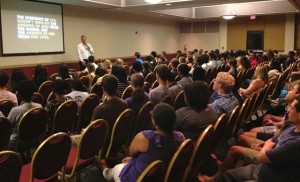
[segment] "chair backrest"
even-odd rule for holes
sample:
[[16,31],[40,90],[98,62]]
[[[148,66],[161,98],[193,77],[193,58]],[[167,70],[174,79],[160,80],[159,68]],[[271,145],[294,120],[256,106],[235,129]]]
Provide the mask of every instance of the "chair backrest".
[[85,87],[88,88],[90,87],[90,81],[88,77],[87,76],[83,76],[79,78],[82,82]]
[[214,137],[213,138],[214,132],[214,127],[211,125],[209,125],[201,134],[198,138],[195,144],[187,170],[184,176],[184,177],[183,181],[187,181],[189,175],[195,175],[195,173],[197,170],[199,165],[201,165],[206,157],[210,154],[212,145],[213,145],[213,141]]
[[174,105],[174,109],[177,110],[182,107],[188,106],[187,105],[185,101],[184,94],[183,90],[182,92],[181,90],[177,95],[175,99]]
[[213,92],[213,90],[214,80],[211,80],[211,81],[208,86],[210,92],[210,96]]
[[214,151],[219,145],[221,141],[227,125],[227,120],[228,118],[226,114],[224,113],[222,114],[221,114],[216,122],[215,121],[214,128],[214,138],[215,138],[213,143],[212,152],[214,152]]
[[32,147],[38,144],[38,143],[41,138],[43,133],[44,133],[46,125],[49,119],[47,111],[43,108],[32,108],[23,115],[19,123],[18,124],[18,145],[20,141],[24,141],[30,143],[34,143]]
[[116,121],[112,129],[111,134],[110,140],[106,155],[105,154],[106,158],[110,156],[111,155],[113,155],[120,151],[123,147],[127,146],[131,138],[130,138],[133,131],[132,130],[133,126],[134,128],[135,118],[135,112],[131,109],[126,109],[126,110],[122,112],[116,120]]
[[77,166],[77,163],[79,159],[84,160],[90,159],[95,157],[96,156],[100,157],[101,155],[101,151],[104,145],[108,132],[108,125],[106,121],[102,119],[98,119],[90,123],[81,135],[82,135],[79,141],[78,150],[78,158],[77,162],[75,162],[74,166]]
[[141,173],[142,174],[138,177],[137,182],[163,182],[164,176],[164,166],[162,161],[158,160],[157,160],[153,162]]
[[212,68],[210,68],[206,70],[205,76],[205,80],[208,85],[210,82],[210,76],[212,72]]
[[96,83],[99,77],[97,76],[95,76],[92,80],[91,87]]
[[66,101],[59,106],[54,115],[53,124],[53,128],[52,133],[61,132],[68,132],[73,130],[74,124],[78,123],[77,122],[78,105],[75,101],[69,100],[70,101]]
[[144,104],[140,110],[137,115],[135,124],[135,128],[132,134],[132,138],[138,133],[141,131],[146,130],[152,129],[153,128],[151,119],[151,115],[150,113],[153,109],[154,108],[154,104],[152,102],[148,101],[148,102]]
[[51,177],[53,177],[57,179],[57,175],[60,170],[64,167],[67,161],[69,154],[71,146],[71,140],[69,136],[65,133],[60,132],[62,133],[57,133],[52,135],[42,142],[34,153],[31,164],[31,170],[30,181],[34,181],[34,179],[38,179],[40,180],[47,179]]
[[129,85],[123,92],[121,98],[121,99],[125,100],[127,98],[131,97],[131,95],[133,90],[131,86]]
[[31,100],[32,100],[32,102],[38,103],[42,105],[43,107],[45,105],[45,101],[43,95],[38,92],[34,92],[34,93]]
[[0,181],[4,182],[9,181],[14,182],[18,182],[21,172],[22,168],[22,164],[20,156],[15,152],[11,151],[3,151],[1,152],[0,153]]
[[50,80],[53,81],[54,81],[59,74],[58,73],[54,73],[50,76]]
[[246,112],[244,118],[242,118],[243,121],[248,119],[250,117],[252,109],[254,106],[256,99],[258,95],[257,93],[253,93],[250,98],[249,104]]
[[193,149],[193,142],[190,140],[192,139],[186,139],[179,147],[173,156],[170,162],[166,171],[166,176],[165,174],[164,182],[181,182],[183,179],[184,174],[189,163],[190,159]]
[[55,95],[54,92],[51,92],[48,97],[47,99],[47,103],[50,101],[55,99]]
[[226,140],[231,139],[229,138],[233,137],[234,128],[236,121],[238,117],[239,112],[241,107],[238,105],[236,106],[235,106],[227,122],[227,124],[223,137],[224,135],[223,139]]
[[10,138],[10,136],[12,132],[11,124],[9,120],[8,119],[4,117],[0,117],[0,151],[2,151],[8,143]]
[[12,108],[15,106],[14,102],[8,99],[0,99],[0,110],[3,114],[6,118],[7,117]]
[[147,93],[149,93],[151,86],[152,85],[148,82],[144,82],[144,91]]
[[129,75],[130,77],[129,73],[130,71],[130,67],[127,65],[123,65],[123,67],[128,77]]
[[101,99],[103,95],[102,85],[101,82],[97,82],[99,83],[95,83],[92,88],[90,92],[91,93],[95,93],[93,94],[99,95],[97,96]]
[[250,102],[250,98],[246,98],[243,103],[241,107],[235,123],[233,131],[234,131],[234,134],[236,134],[240,128],[243,122],[243,119],[246,113],[248,106]]
[[145,79],[145,82],[147,82],[151,84],[155,81],[155,74],[154,76],[153,72],[152,72],[148,74]]
[[157,80],[156,80],[152,83],[151,88],[151,90],[159,86],[159,84]]
[[175,78],[176,83],[177,82],[181,80],[180,74],[179,76],[178,74]]
[[173,107],[174,103],[173,105],[173,100],[171,96],[169,95],[166,96],[162,99],[160,103],[164,103],[168,104]]
[[38,91],[43,97],[44,98],[48,98],[48,97],[52,91],[52,85],[53,81],[49,80],[41,84],[38,90]]
[[207,83],[209,83],[214,79],[216,78],[218,71],[218,66],[217,66],[213,68],[209,78],[209,82]]
[[82,78],[80,77],[84,76],[88,75],[88,72],[82,71],[81,71],[78,76],[78,78]]
[[89,125],[92,119],[93,112],[96,107],[100,104],[100,100],[98,96],[99,95],[94,94],[90,94],[83,102],[80,109],[79,116],[78,125],[77,123],[76,131],[80,131],[83,127],[84,128]]

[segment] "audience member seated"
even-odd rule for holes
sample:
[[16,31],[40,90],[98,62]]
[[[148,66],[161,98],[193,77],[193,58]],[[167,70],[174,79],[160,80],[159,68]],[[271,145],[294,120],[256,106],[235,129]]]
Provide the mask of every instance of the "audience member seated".
[[169,68],[165,65],[164,64],[162,65],[158,65],[156,71],[156,78],[159,84],[159,86],[151,90],[149,94],[150,100],[150,101],[156,105],[157,104],[165,97],[168,96],[170,96],[170,92],[168,87],[167,86],[167,80],[170,74],[170,72]]
[[[289,112],[289,122],[293,124],[284,130],[278,135],[258,145],[255,145],[250,148],[247,148],[239,146],[235,146],[231,147],[217,173],[212,177],[200,175],[198,177],[199,181],[205,182],[208,181],[247,181],[264,181],[268,182],[291,181],[300,181],[300,177],[299,173],[300,169],[299,162],[300,164],[300,154],[299,156],[300,144],[300,98],[298,95],[291,105]],[[238,160],[243,160],[249,165],[242,167],[234,168]]]
[[136,73],[143,75],[142,71],[143,71],[142,63],[138,61],[134,61],[136,62],[133,62],[132,67],[133,70],[135,74]]
[[174,73],[177,77],[178,72],[177,74],[177,68],[179,64],[179,60],[175,58],[173,58],[170,63],[171,73]]
[[87,76],[89,80],[89,88],[86,88],[89,90],[92,85],[92,82],[96,75],[95,72],[95,68],[93,64],[91,63],[87,63],[86,68],[87,69],[89,74]]
[[140,109],[145,103],[149,101],[149,97],[147,93],[145,93],[143,88],[144,86],[144,78],[142,75],[138,74],[134,73],[136,74],[131,75],[131,83],[132,93],[131,97],[127,98],[126,101],[129,107],[130,108],[134,110],[136,114],[137,115]]
[[35,107],[42,107],[40,104],[31,102],[31,100],[33,93],[37,90],[36,86],[33,81],[24,81],[20,83],[19,84],[17,90],[19,96],[23,102],[22,105],[12,108],[7,118],[11,123],[13,129],[13,133],[11,135],[9,144],[10,148],[14,148],[14,147],[16,144],[17,139],[18,135],[18,130],[17,132],[19,122],[23,115],[24,114],[29,110]]
[[124,63],[123,59],[119,58],[117,58],[114,65],[117,66],[119,66],[123,68],[124,64]]
[[270,83],[271,81],[275,81],[281,73],[282,72],[281,70],[281,66],[279,61],[275,59],[273,59],[270,64],[270,65],[268,74]]
[[[102,63],[101,62],[99,67],[105,70],[106,70],[105,76],[107,74],[111,74],[112,68],[112,64],[110,60],[108,59],[104,60]],[[97,79],[97,82],[102,82],[102,80],[104,76],[104,75],[100,77]]]
[[0,70],[0,99],[8,99],[13,101],[17,107],[18,103],[18,101],[16,95],[7,90],[8,83],[9,79],[9,74],[8,76],[7,72]]
[[127,80],[127,76],[126,72],[124,68],[119,66],[113,66],[112,69],[112,75],[116,76],[119,82],[118,81],[118,86],[117,93],[118,91],[118,96],[121,97],[123,92],[130,84]]
[[66,100],[72,100],[77,102],[79,108],[84,100],[89,96],[89,93],[86,92],[84,88],[83,82],[81,80],[77,79],[71,81],[70,86],[72,91],[69,94],[65,95]]
[[111,181],[111,180],[118,181],[135,182],[140,175],[146,167],[154,161],[159,160],[163,161],[166,166],[168,164],[176,149],[185,139],[181,132],[174,131],[173,127],[176,119],[176,115],[173,108],[167,104],[161,103],[156,106],[153,111],[152,117],[152,121],[156,131],[146,130],[141,132],[136,135],[132,142],[130,146],[129,151],[131,157],[127,157],[123,159],[122,163],[117,165],[114,168],[108,169],[104,160],[101,161],[101,168],[103,171],[103,175],[106,180]]
[[235,59],[231,59],[227,64],[230,68],[231,69],[227,72],[230,74],[234,77],[236,78],[238,74],[237,64],[237,60]]
[[96,107],[93,113],[93,115],[92,120],[101,119],[102,119],[106,120],[109,126],[109,131],[111,131],[117,118],[124,110],[128,108],[127,102],[123,100],[118,98],[117,96],[118,80],[115,76],[110,74],[111,75],[106,75],[103,77],[102,84],[102,88],[103,92],[106,97],[107,101],[103,103]]
[[164,51],[162,51],[160,55],[159,61],[157,61],[161,64],[168,64],[169,60],[168,62],[167,55],[168,54]]
[[144,61],[142,64],[143,68],[142,75],[143,73],[143,75],[145,79],[147,75],[152,72],[151,69],[150,63],[148,61]]
[[250,52],[249,59],[249,61],[252,67],[255,66],[259,65],[258,64],[258,60],[257,62],[256,56],[254,52]]
[[141,62],[139,63],[143,63],[143,59],[142,61],[141,56],[139,52],[135,52],[136,61]]
[[186,137],[191,139],[196,140],[199,134],[210,124],[214,124],[218,117],[216,113],[208,106],[209,100],[209,91],[208,87],[206,83],[201,81],[197,81],[189,84],[183,89],[186,103],[189,106],[181,108],[176,111],[176,122],[174,128],[179,131],[183,132]]
[[192,80],[195,81],[205,81],[206,77],[205,78],[206,71],[200,66],[195,67],[193,69]]
[[251,66],[251,65],[247,57],[243,56],[241,57],[239,57],[237,58],[237,62],[238,68],[236,69],[240,72],[244,70],[246,70],[250,68]]
[[293,63],[296,61],[295,56],[295,52],[293,51],[289,51],[287,59],[285,63],[285,64],[287,68]]
[[172,98],[174,102],[175,101],[176,97],[178,94],[182,89],[180,86],[178,86],[175,79],[176,79],[176,74],[174,72],[170,72],[170,74],[167,80],[167,84]]
[[12,73],[10,87],[11,92],[15,94],[16,94],[17,89],[18,85],[20,82],[28,80],[23,70],[21,69],[14,69]]
[[269,83],[268,75],[267,70],[265,67],[261,66],[257,66],[254,75],[255,79],[252,81],[247,89],[240,88],[239,91],[240,95],[245,97],[249,97],[254,93],[259,93],[260,89],[264,87],[265,85]]
[[[88,63],[90,63],[95,66],[94,67],[96,70],[99,66],[95,63],[95,57],[93,56],[89,56],[88,59]],[[88,69],[87,68],[83,71],[90,73]]]
[[189,76],[189,72],[190,70],[187,64],[179,64],[177,68],[178,72],[178,76],[179,75],[181,79],[177,82],[177,85],[182,89],[180,90],[184,89],[185,86],[193,82],[191,78]]
[[204,58],[202,57],[204,56],[198,56],[195,60],[195,64],[194,64],[192,69],[190,70],[189,74],[192,75],[194,74],[194,69],[197,67],[201,67],[202,69],[202,65],[206,63]]
[[239,104],[238,99],[233,95],[232,90],[235,84],[235,80],[233,76],[231,74],[224,72],[219,72],[217,76],[214,80],[213,89],[218,95],[214,102],[210,104],[209,105],[219,117],[222,113],[227,113],[225,114],[230,115],[235,106]]
[[55,99],[54,100],[50,100],[46,103],[45,108],[48,112],[49,118],[50,118],[50,122],[47,125],[47,131],[52,131],[52,124],[54,117],[56,111],[61,104],[65,102],[66,99],[65,98],[63,94],[66,89],[68,86],[67,82],[64,80],[56,79],[58,80],[54,80],[52,84],[52,92],[54,93],[55,97]]
[[[37,88],[41,87],[39,86],[50,78],[49,77],[48,73],[46,69],[43,65],[39,64],[37,66],[36,64],[35,71],[33,76],[33,80],[37,87]],[[44,99],[46,99],[45,97]]]
[[217,55],[214,53],[209,53],[209,62],[207,64],[203,64],[202,67],[203,69],[208,70],[209,68],[213,68],[221,64],[221,62],[219,61],[217,61]]
[[60,79],[64,80],[69,79],[73,79],[72,75],[69,74],[69,69],[67,65],[68,64],[62,64],[59,66],[58,77],[57,75],[56,79]]

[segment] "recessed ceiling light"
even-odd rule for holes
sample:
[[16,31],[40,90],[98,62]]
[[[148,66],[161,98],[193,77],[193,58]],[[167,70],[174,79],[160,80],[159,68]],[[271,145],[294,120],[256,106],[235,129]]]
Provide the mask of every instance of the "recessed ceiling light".
[[169,3],[167,4],[166,5],[166,6],[170,6],[173,5]]

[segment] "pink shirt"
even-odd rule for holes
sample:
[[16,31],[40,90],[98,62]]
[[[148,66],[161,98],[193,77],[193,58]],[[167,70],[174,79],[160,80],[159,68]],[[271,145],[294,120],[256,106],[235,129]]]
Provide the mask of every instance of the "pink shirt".
[[18,103],[17,98],[15,94],[11,93],[10,91],[4,90],[0,90],[0,99],[7,99],[12,100],[15,104],[17,107]]

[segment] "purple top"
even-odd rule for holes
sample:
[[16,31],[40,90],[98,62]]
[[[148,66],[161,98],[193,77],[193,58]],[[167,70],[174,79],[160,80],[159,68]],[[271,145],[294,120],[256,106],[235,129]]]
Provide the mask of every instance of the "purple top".
[[145,103],[149,101],[149,97],[147,93],[145,93],[145,96],[143,100],[141,101],[137,101],[132,98],[134,97],[130,97],[126,99],[126,101],[129,107],[130,108],[134,110],[136,114],[137,115],[140,109]]
[[[135,182],[146,167],[156,160],[160,160],[164,162],[164,164],[168,164],[176,148],[171,147],[173,146],[168,145],[166,145],[170,143],[168,138],[167,137],[163,137],[157,134],[155,131],[151,130],[144,130],[146,131],[142,131],[142,133],[149,141],[148,151],[144,153],[141,153],[135,156],[133,156],[126,166],[125,165],[120,174],[120,178],[121,182]],[[184,140],[184,137],[182,133],[175,131],[173,133],[175,144],[176,147],[180,145]]]

